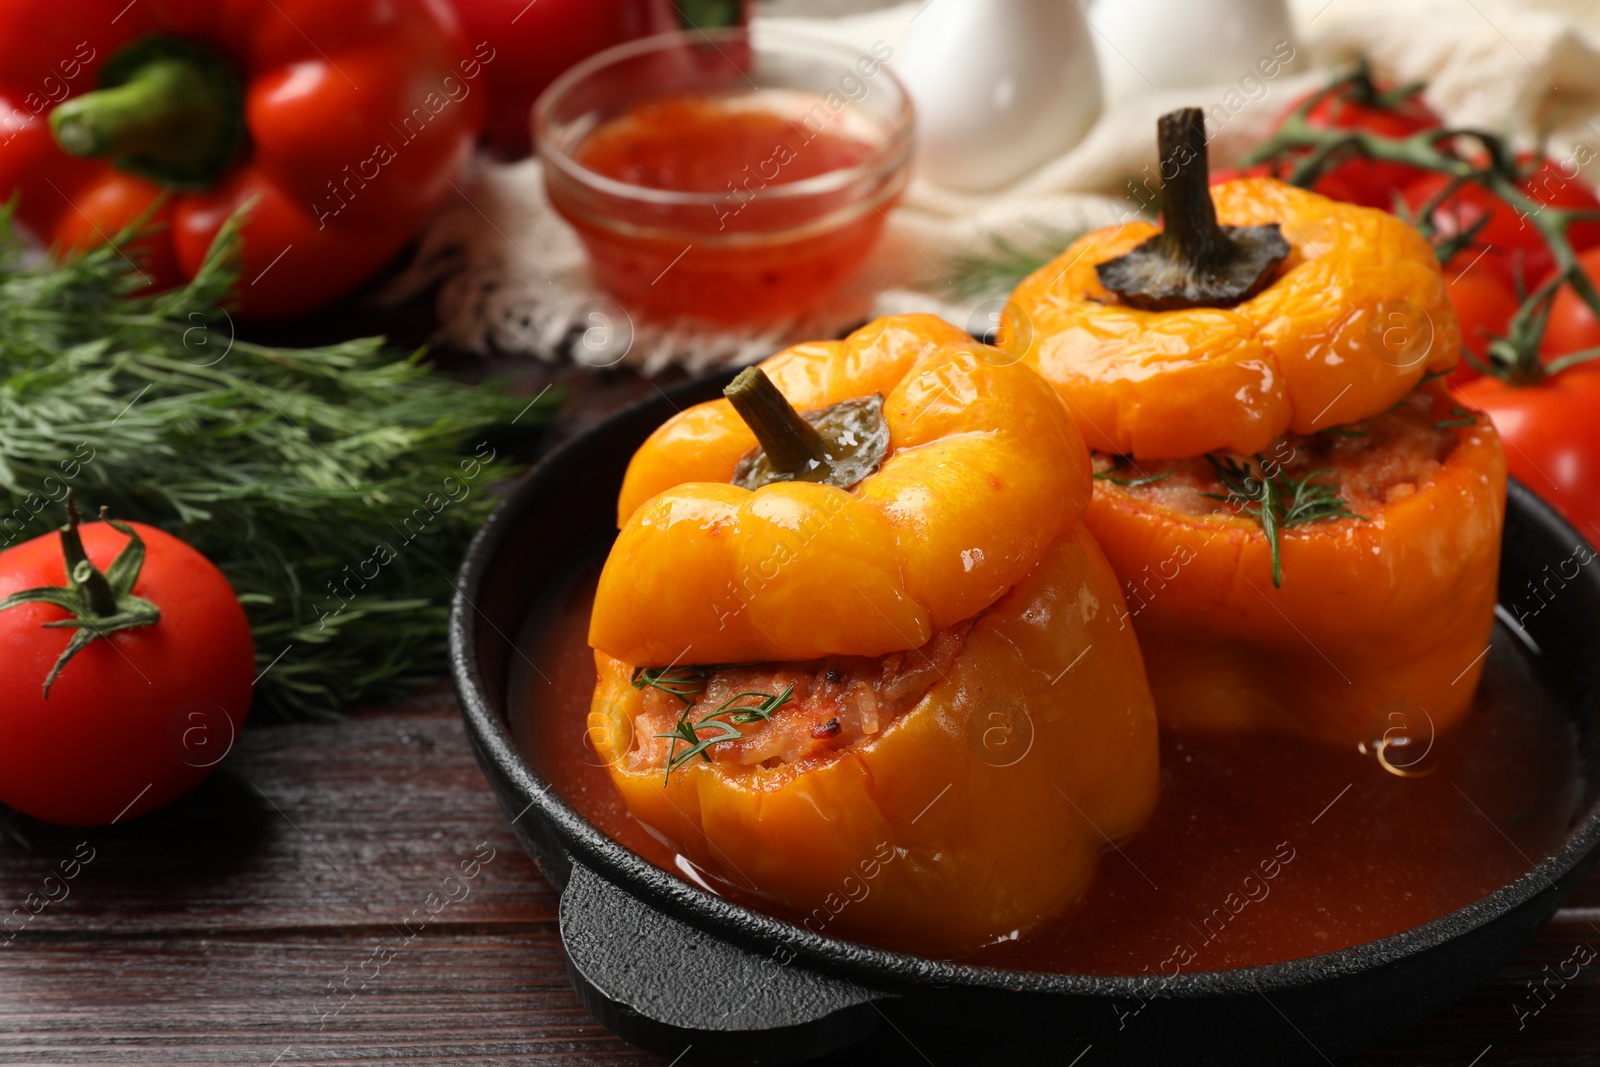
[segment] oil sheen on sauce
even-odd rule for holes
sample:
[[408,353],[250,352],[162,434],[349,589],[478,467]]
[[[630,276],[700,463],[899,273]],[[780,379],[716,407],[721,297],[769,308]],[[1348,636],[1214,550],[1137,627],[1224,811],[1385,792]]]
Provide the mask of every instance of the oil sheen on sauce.
[[[782,110],[774,103],[782,94],[770,93],[727,98],[684,95],[650,101],[598,127],[581,142],[573,158],[585,167],[614,180],[648,188],[681,192],[722,193],[728,185],[749,178],[754,161],[773,161],[767,169],[757,168],[756,178],[775,184],[798,182],[862,164],[876,149],[873,143],[828,130],[809,131],[800,121],[811,98],[802,98]],[[706,219],[707,232],[717,229]]]
[[[1535,657],[1498,623],[1476,704],[1460,725],[1447,736],[1430,738],[1426,721],[1394,724],[1408,743],[1386,748],[1387,771],[1372,751],[1332,749],[1285,737],[1163,733],[1160,804],[1149,823],[1131,839],[1106,850],[1086,895],[1067,915],[966,958],[968,962],[999,967],[1078,973],[1163,974],[1227,969],[1318,955],[1413,928],[1470,902],[1515,878],[1558,847],[1579,807],[1581,787],[1573,732],[1541,680]],[[713,885],[628,815],[586,737],[585,723],[596,676],[585,636],[598,568],[594,565],[571,588],[552,592],[531,616],[519,643],[533,667],[514,677],[513,731],[520,747],[555,789],[598,828],[656,864],[715,892]]]

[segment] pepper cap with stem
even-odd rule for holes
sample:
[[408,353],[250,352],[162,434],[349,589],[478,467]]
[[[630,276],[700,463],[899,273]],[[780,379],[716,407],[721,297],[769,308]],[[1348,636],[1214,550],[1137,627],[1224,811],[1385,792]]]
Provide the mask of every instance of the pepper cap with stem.
[[243,92],[239,77],[224,58],[202,47],[177,39],[151,34],[112,56],[101,73],[101,88],[62,102],[50,112],[49,123],[58,145],[69,154],[82,157],[110,157],[116,167],[173,188],[199,190],[209,188],[240,152],[246,140]]
[[849,488],[876,471],[886,457],[890,438],[881,395],[848,399],[801,415],[758,366],[743,370],[723,392],[760,444],[739,461],[731,483],[752,490],[773,482],[800,481]]
[[47,700],[53,684],[70,660],[97,638],[122,630],[150,626],[160,621],[161,611],[154,603],[131,594],[145,560],[145,545],[137,531],[127,524],[108,519],[106,509],[102,508],[100,518],[130,539],[104,573],[88,559],[78,530],[80,519],[70,488],[66,500],[68,521],[59,531],[68,581],[66,586],[48,586],[15,592],[0,601],[0,612],[27,603],[51,603],[68,613],[69,618],[42,623],[46,628],[70,628],[76,631],[45,679],[42,693]]
[[1199,307],[1231,307],[1265,289],[1290,250],[1276,223],[1247,227],[1220,226],[1209,190],[1209,170],[1203,111],[1186,107],[1167,113],[1158,120],[1164,229],[1122,256],[1097,265],[1099,282],[1132,306],[1146,310],[1167,311]]

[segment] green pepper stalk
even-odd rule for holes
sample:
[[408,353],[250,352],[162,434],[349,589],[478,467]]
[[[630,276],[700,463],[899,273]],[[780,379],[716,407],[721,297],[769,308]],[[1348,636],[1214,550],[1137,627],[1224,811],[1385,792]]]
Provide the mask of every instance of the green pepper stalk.
[[723,392],[759,442],[759,447],[741,459],[731,483],[753,490],[768,483],[796,480],[848,488],[876,471],[887,454],[890,433],[883,415],[881,395],[850,399],[801,415],[758,366],[744,369]]
[[50,112],[50,128],[61,149],[79,157],[111,157],[117,167],[173,188],[208,189],[239,153],[247,139],[240,78],[219,55],[183,41],[152,34],[121,51],[106,64],[99,89],[62,102]]

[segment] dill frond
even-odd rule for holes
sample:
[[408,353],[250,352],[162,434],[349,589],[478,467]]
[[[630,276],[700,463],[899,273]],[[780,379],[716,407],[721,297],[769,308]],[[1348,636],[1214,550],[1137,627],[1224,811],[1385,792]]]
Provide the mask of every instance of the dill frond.
[[1208,459],[1225,494],[1204,494],[1231,505],[1259,521],[1270,544],[1274,586],[1281,589],[1282,577],[1281,548],[1282,531],[1293,527],[1336,518],[1350,518],[1366,522],[1366,517],[1350,512],[1336,485],[1315,481],[1332,471],[1315,469],[1297,479],[1288,474],[1279,465],[1271,475],[1267,475],[1268,462],[1257,454],[1254,467],[1249,461],[1241,462],[1229,456],[1207,455]]

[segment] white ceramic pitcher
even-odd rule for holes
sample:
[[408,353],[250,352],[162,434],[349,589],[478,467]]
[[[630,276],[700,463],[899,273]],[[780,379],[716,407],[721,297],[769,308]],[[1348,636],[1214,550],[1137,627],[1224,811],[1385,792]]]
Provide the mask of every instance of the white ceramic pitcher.
[[1101,112],[1100,75],[1090,29],[1073,0],[932,0],[914,19],[905,49],[895,68],[909,86],[918,110],[918,175],[959,191],[986,191],[1008,185],[1079,142]]

